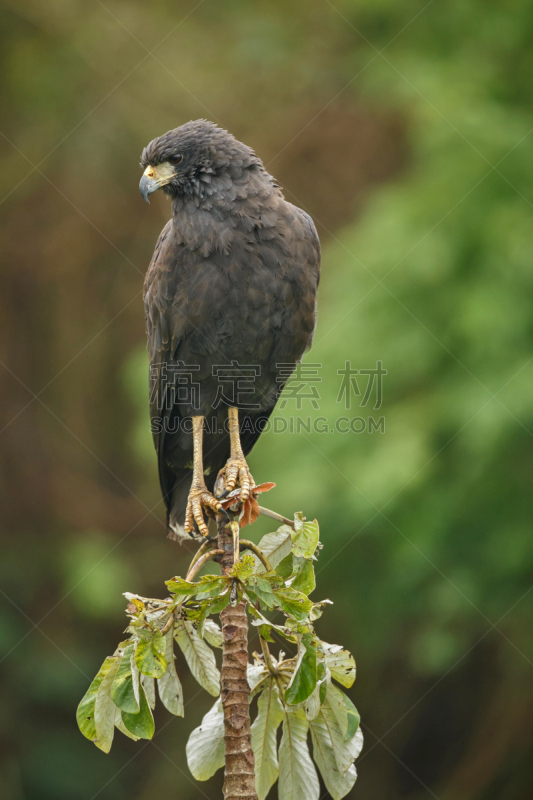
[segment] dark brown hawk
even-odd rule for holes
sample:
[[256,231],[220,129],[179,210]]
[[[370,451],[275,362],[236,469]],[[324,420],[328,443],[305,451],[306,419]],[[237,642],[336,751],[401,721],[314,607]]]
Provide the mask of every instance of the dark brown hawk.
[[161,232],[145,280],[144,295],[150,364],[150,398],[152,431],[158,458],[160,483],[168,514],[168,527],[178,537],[184,533],[208,535],[204,511],[211,515],[220,509],[219,500],[212,495],[216,474],[225,466],[225,492],[240,488],[242,502],[246,501],[254,484],[245,459],[262,432],[287,379],[312,342],[316,317],[316,299],[320,266],[320,244],[310,215],[286,201],[278,185],[251,149],[209,121],[197,119],[154,139],[143,151],[140,190],[145,200],[160,187],[172,199],[172,217]]

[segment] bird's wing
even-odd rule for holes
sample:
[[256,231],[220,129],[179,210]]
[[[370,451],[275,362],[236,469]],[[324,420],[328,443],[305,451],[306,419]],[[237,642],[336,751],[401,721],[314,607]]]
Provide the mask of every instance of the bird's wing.
[[157,242],[151,262],[146,275],[144,291],[145,318],[150,364],[150,407],[151,425],[154,444],[158,457],[159,470],[162,492],[166,501],[173,487],[173,478],[163,460],[165,434],[172,414],[176,414],[176,409],[170,395],[169,389],[173,384],[173,377],[169,369],[179,345],[180,330],[171,325],[172,307],[175,300],[176,286],[179,282],[180,263],[172,246],[172,223],[171,219],[163,229]]

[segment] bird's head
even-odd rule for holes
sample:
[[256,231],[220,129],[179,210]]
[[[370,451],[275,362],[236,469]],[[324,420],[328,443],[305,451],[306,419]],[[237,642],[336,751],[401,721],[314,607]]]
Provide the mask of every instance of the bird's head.
[[243,172],[253,166],[262,167],[261,162],[250,148],[238,141],[230,133],[211,122],[204,120],[195,120],[187,123],[151,141],[143,151],[141,159],[141,166],[144,170],[139,186],[141,194],[147,202],[150,194],[161,188],[167,194],[174,198],[180,195],[201,197],[206,193],[212,193],[217,178],[222,178],[226,175],[233,179],[238,179]]

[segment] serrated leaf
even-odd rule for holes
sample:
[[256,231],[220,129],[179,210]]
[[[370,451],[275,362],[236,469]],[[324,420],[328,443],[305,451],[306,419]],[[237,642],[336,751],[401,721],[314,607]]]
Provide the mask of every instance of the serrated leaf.
[[217,696],[220,692],[220,674],[218,670],[213,652],[199,635],[190,621],[177,619],[174,626],[174,635],[183,653],[193,675],[200,685],[213,696]]
[[156,678],[160,678],[164,673],[167,667],[167,662],[164,655],[165,649],[164,637],[159,629],[155,629],[149,639],[138,641],[135,653],[135,659],[139,670],[142,674]]
[[112,663],[111,658],[106,658],[99,671],[91,683],[87,691],[78,705],[76,715],[78,727],[83,735],[92,742],[96,737],[96,729],[94,719],[94,708],[97,692]]
[[317,647],[316,642],[311,634],[306,634],[301,639],[299,647],[299,657],[297,665],[285,694],[285,699],[288,704],[293,705],[300,704],[310,696],[316,687],[317,675]]
[[293,575],[289,581],[290,587],[307,595],[309,595],[316,587],[314,568],[312,560],[303,558],[298,558],[294,557],[294,562]]
[[[277,531],[264,535],[258,546],[267,558],[272,568],[275,568],[280,562],[284,558],[291,553],[292,547],[292,528],[287,525],[282,525]],[[257,560],[258,567],[256,571],[261,572],[265,571],[263,566],[259,560]]]
[[259,696],[257,717],[251,727],[252,741],[252,747],[255,758],[255,766],[256,788],[259,800],[264,800],[278,776],[277,737],[277,730],[284,716],[284,710],[279,695],[278,689],[273,678],[271,678]]
[[331,683],[327,688],[327,694],[319,714],[311,725],[318,725],[327,730],[334,753],[336,765],[341,776],[345,774],[359,753],[361,748],[357,735],[346,741],[347,722],[347,714],[342,692]]
[[255,561],[254,557],[246,553],[242,558],[242,559],[234,563],[229,573],[232,578],[237,578],[244,582],[253,574],[255,566]]
[[357,777],[355,766],[352,763],[342,775],[336,761],[334,749],[335,745],[332,740],[330,731],[324,719],[324,715],[321,713],[311,722],[310,726],[313,745],[313,756],[322,776],[327,790],[334,800],[341,800],[353,787]]
[[173,641],[172,630],[165,637],[165,655],[168,665],[167,669],[163,675],[157,682],[158,690],[160,698],[164,706],[173,714],[184,717],[183,690],[176,670],[173,649]]
[[131,658],[134,652],[134,645],[129,645],[125,650],[122,660],[113,682],[111,689],[111,697],[115,705],[118,709],[133,713],[138,713],[139,707],[134,691],[132,675]]
[[214,620],[206,619],[203,628],[203,638],[213,647],[222,648],[223,644],[223,638],[221,628]]
[[295,525],[296,529],[292,534],[292,542],[293,544],[292,551],[295,556],[311,559],[318,545],[319,537],[319,528],[317,520],[310,522],[303,522],[303,524],[295,520]]
[[298,592],[291,588],[281,588],[274,592],[281,608],[286,614],[295,618],[296,620],[301,622],[306,620],[313,604],[303,593]]
[[348,689],[354,684],[356,674],[356,665],[353,656],[339,645],[332,645],[322,641],[324,650],[326,666],[329,668],[332,677]]
[[164,583],[171,594],[180,595],[191,595],[195,593],[197,589],[197,584],[185,580],[180,577],[176,577]]
[[148,739],[152,738],[155,730],[155,726],[152,713],[142,684],[139,688],[139,712],[136,714],[125,712],[121,712],[122,721],[127,730],[135,736],[139,738]]
[[224,750],[224,716],[221,701],[217,700],[213,707],[203,718],[201,725],[192,731],[186,746],[187,763],[192,774],[196,780],[207,780],[220,768],[224,766],[225,757]]
[[279,800],[318,800],[320,791],[317,774],[309,753],[307,742],[308,722],[302,709],[286,710],[283,726],[283,733],[279,751]]

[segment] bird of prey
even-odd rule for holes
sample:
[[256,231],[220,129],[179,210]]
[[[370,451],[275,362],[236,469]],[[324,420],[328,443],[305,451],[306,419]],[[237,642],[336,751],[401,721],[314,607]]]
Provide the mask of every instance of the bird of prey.
[[320,247],[316,229],[309,215],[283,198],[282,191],[254,151],[225,130],[204,119],[187,123],[151,141],[142,153],[140,191],[144,199],[160,188],[171,200],[172,216],[161,232],[143,285],[150,365],[150,401],[151,427],[158,458],[160,484],[166,507],[170,538],[209,534],[205,518],[222,511],[220,498],[213,495],[216,476],[223,467],[225,494],[240,488],[240,502],[247,502],[255,485],[245,458],[261,434],[286,382],[312,342],[316,319],[316,298],[320,267]]

